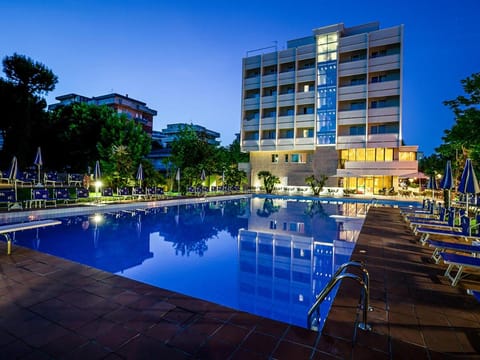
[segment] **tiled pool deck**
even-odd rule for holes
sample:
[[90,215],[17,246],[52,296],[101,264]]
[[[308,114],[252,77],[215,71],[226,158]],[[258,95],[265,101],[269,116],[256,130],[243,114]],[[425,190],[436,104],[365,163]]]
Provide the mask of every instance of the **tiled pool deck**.
[[375,309],[368,315],[373,331],[355,331],[355,318],[360,318],[358,309],[359,287],[355,282],[345,281],[339,290],[322,334],[244,313],[150,286],[105,272],[16,246],[11,256],[6,256],[6,243],[0,242],[0,358],[43,359],[57,358],[100,359],[146,358],[165,359],[309,359],[443,359],[447,358],[480,359],[480,304],[467,294],[464,288],[480,287],[480,277],[473,277],[453,289],[443,276],[444,266],[429,262],[431,250],[420,246],[401,219],[398,208],[372,208],[368,214],[352,258],[366,261],[371,283],[371,304]]

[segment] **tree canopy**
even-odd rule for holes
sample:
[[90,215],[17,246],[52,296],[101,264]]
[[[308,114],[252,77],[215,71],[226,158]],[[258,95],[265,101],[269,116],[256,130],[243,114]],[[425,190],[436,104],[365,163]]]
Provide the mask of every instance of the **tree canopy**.
[[58,80],[51,70],[42,64],[22,55],[15,54],[5,57],[2,62],[5,78],[0,79],[0,106],[2,110],[0,117],[0,130],[4,138],[4,142],[1,160],[3,162],[9,161],[13,155],[16,155],[20,164],[31,164],[34,156],[36,147],[39,146],[39,134],[43,134],[46,121],[46,115],[45,111],[46,103],[42,96],[53,90]]
[[478,130],[480,127],[480,73],[475,73],[465,79],[461,80],[461,82],[464,93],[451,100],[444,101],[444,105],[448,106],[452,111],[455,117],[455,121],[453,125],[450,129],[446,129],[442,138],[443,143],[435,149],[436,153],[423,159],[420,163],[420,167],[425,173],[430,174],[435,172],[442,173],[446,160],[451,160],[454,174],[458,177],[468,156],[477,168],[480,163],[480,134]]

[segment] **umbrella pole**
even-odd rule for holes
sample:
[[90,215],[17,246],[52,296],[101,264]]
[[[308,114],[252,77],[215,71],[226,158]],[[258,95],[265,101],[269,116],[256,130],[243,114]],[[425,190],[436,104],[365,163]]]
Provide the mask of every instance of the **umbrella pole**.
[[38,171],[37,169],[38,175],[38,183],[36,184],[41,184],[41,178],[40,169],[40,165],[37,165]]

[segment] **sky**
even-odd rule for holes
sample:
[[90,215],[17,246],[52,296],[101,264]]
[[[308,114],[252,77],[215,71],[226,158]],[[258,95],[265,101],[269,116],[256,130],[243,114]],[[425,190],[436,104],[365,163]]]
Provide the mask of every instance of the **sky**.
[[46,96],[47,104],[56,102],[55,97],[69,93],[75,93],[90,97],[116,92],[144,102],[159,113],[154,119],[154,130],[162,130],[167,124],[181,122],[198,124],[220,133],[223,146],[229,145],[240,130],[241,107],[242,59],[251,50],[277,45],[279,50],[286,48],[286,41],[312,35],[312,29],[342,22],[346,28],[378,20],[381,29],[404,24],[403,113],[403,140],[408,145],[419,145],[419,150],[430,156],[441,143],[444,132],[454,124],[453,112],[442,103],[463,94],[461,80],[480,70],[480,30],[478,23],[480,0],[360,1],[356,0],[330,1],[321,0],[287,1],[214,0],[210,1],[116,0],[62,0],[0,0],[0,59],[18,53],[43,63],[58,76],[57,88]]

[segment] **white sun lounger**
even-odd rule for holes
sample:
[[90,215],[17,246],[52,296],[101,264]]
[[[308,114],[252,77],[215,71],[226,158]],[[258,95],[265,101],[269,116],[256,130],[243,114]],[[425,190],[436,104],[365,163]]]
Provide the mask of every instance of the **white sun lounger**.
[[[449,253],[441,252],[440,255],[444,262],[444,263],[448,265],[444,275],[450,280],[452,281],[451,285],[456,286],[461,279],[463,274],[463,270],[466,268],[480,269],[480,258],[471,256],[457,254],[453,253]],[[456,274],[454,276],[451,272],[456,270]]]
[[40,221],[35,221],[23,223],[9,224],[0,226],[0,235],[4,236],[7,242],[7,254],[10,255],[11,253],[11,240],[10,233],[18,231],[40,228],[50,226],[58,225],[63,222],[56,220],[38,220]]

